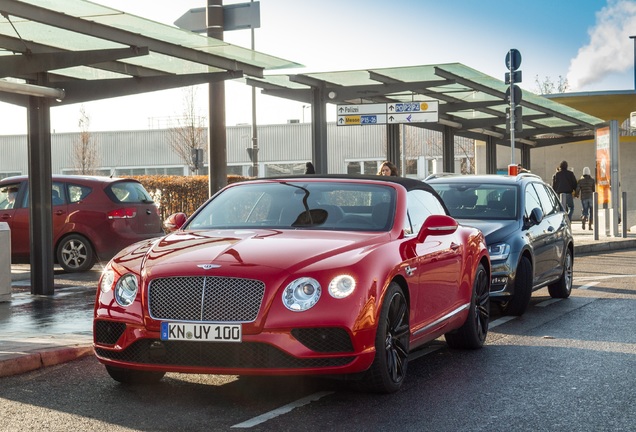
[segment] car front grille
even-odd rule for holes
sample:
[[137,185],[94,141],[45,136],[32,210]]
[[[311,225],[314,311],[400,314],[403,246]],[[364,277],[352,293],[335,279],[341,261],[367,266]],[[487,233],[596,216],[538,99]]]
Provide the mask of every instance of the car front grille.
[[152,318],[158,320],[201,321],[226,322],[253,322],[257,316],[264,296],[265,284],[261,281],[249,279],[210,276],[212,277],[187,277],[159,278],[151,281],[149,287],[149,311]]
[[220,368],[259,369],[289,369],[334,367],[346,365],[354,360],[355,356],[346,356],[322,358],[296,358],[268,344],[255,342],[233,343],[210,343],[179,341],[164,341],[148,339],[143,339],[137,341],[123,351],[113,351],[100,348],[96,348],[96,352],[99,357],[111,360],[143,364]]

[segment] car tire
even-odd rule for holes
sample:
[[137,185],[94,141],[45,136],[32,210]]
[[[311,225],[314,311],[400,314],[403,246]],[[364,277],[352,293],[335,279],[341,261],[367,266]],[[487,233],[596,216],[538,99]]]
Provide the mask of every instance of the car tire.
[[92,245],[85,236],[77,234],[71,234],[60,241],[57,248],[57,260],[59,265],[67,272],[83,272],[92,268],[95,262],[95,254]]
[[530,260],[524,256],[521,259],[517,268],[514,285],[514,293],[502,306],[503,313],[507,315],[518,316],[523,315],[527,308],[531,297],[533,280],[532,271],[532,266]]
[[548,285],[548,289],[549,293],[552,298],[568,298],[571,293],[573,281],[573,259],[571,250],[567,247],[563,267],[563,273],[558,281]]
[[406,377],[410,337],[409,316],[409,307],[401,287],[393,281],[387,289],[381,311],[375,341],[376,351],[375,358],[370,368],[364,375],[362,379],[363,386],[368,390],[379,393],[392,393],[398,391]]
[[156,383],[162,379],[166,372],[144,371],[122,368],[106,365],[105,367],[108,373],[114,380],[124,384],[151,384]]
[[488,325],[490,314],[490,309],[489,292],[490,288],[488,275],[483,264],[479,264],[475,274],[469,311],[467,318],[463,325],[456,331],[445,334],[445,339],[450,348],[473,349],[481,348],[486,340],[488,329]]

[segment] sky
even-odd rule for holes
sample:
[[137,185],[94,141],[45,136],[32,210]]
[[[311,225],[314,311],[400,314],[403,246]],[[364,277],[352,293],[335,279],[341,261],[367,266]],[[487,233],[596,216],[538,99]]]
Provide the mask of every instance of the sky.
[[[630,36],[636,36],[636,0],[381,0],[260,0],[261,27],[255,30],[255,50],[301,64],[303,68],[268,73],[298,73],[452,63],[458,62],[501,80],[506,72],[505,55],[513,47],[521,52],[522,88],[538,93],[537,81],[567,79],[570,92],[634,90],[634,41]],[[90,120],[89,130],[141,130],[164,124],[167,118],[181,115],[185,107],[183,90],[170,90],[143,95],[122,97],[82,104]],[[205,6],[207,0],[93,0],[97,3],[169,25],[190,9]],[[280,124],[292,119],[311,121],[310,108],[299,103],[260,94],[257,89],[257,124]],[[251,122],[251,87],[235,82],[226,82],[226,122],[228,126]],[[26,134],[26,109],[0,102],[0,135]],[[51,127],[55,133],[79,131],[80,104],[51,109]],[[249,29],[225,32],[225,41],[249,49],[251,42]],[[199,86],[196,92],[199,112],[207,117],[207,87]],[[335,105],[327,110],[329,120],[335,120]],[[224,6],[248,1],[224,0]]]

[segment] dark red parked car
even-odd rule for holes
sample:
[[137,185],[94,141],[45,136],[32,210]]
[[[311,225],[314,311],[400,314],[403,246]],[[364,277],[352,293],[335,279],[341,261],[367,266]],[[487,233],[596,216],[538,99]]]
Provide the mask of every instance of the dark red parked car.
[[[53,175],[52,182],[53,242],[56,261],[67,272],[79,272],[89,270],[96,261],[106,261],[113,257],[118,251],[135,242],[163,235],[162,225],[157,206],[141,183],[136,180],[104,177]],[[30,263],[30,257],[28,192],[28,176],[16,176],[0,180],[0,222],[7,222],[11,231],[11,255],[13,263]]]

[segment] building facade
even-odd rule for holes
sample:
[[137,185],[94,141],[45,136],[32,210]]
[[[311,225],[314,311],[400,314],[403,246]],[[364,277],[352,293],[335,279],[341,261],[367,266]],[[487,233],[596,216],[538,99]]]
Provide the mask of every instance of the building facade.
[[[154,129],[150,130],[90,132],[82,140],[82,133],[60,133],[52,135],[52,173],[57,174],[77,174],[82,172],[82,145],[91,146],[96,153],[95,161],[90,170],[93,174],[121,176],[126,175],[188,175],[194,172],[189,161],[185,160],[173,149],[170,129]],[[385,125],[337,127],[335,123],[328,123],[328,173],[351,173],[376,174],[380,165],[386,158],[387,149]],[[280,125],[264,125],[258,127],[258,172],[260,177],[304,173],[305,165],[312,157],[310,123],[289,123]],[[420,178],[442,170],[442,133],[406,125],[402,128],[401,137],[403,157],[399,164],[406,166],[406,176]],[[227,126],[227,174],[250,176],[252,164],[247,148],[252,146],[252,133],[250,125]],[[28,174],[28,152],[26,135],[0,136],[0,179],[11,175]],[[474,141],[461,137],[455,137],[455,172],[474,173]],[[207,162],[197,173],[207,175]],[[207,161],[207,154],[202,160]]]

